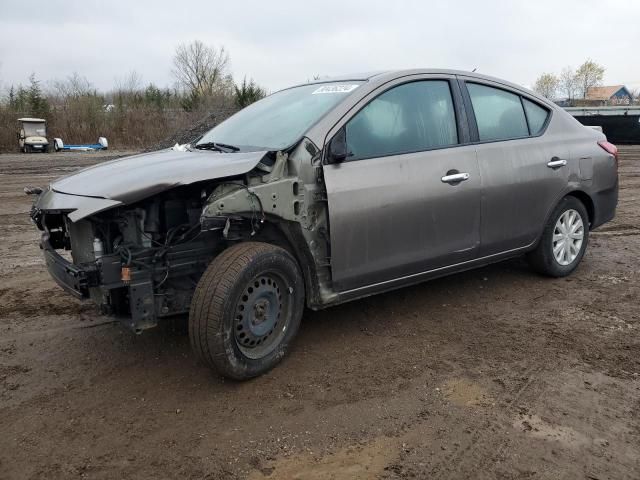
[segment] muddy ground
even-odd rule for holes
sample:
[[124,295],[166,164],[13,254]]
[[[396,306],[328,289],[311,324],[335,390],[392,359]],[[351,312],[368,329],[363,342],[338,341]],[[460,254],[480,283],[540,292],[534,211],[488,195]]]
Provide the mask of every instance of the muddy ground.
[[593,233],[583,265],[568,279],[548,279],[532,274],[519,259],[315,313],[307,313],[291,355],[271,373],[243,384],[225,381],[194,360],[187,336],[178,320],[138,337],[65,294],[49,278],[37,247],[38,235],[28,218],[29,199],[21,193],[24,184],[45,185],[50,179],[115,154],[0,155],[0,479],[55,478],[313,479],[438,479],[442,478],[639,479],[640,467],[640,146],[622,149],[620,204],[616,220]]

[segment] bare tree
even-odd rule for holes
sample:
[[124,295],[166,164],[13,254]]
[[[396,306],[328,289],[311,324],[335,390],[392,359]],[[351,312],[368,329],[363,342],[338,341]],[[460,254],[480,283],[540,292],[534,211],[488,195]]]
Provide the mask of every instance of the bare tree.
[[54,80],[52,84],[54,95],[60,99],[77,98],[90,94],[95,90],[90,81],[85,77],[74,71],[73,73],[62,80]]
[[596,86],[601,85],[604,76],[605,68],[588,58],[578,69],[576,72],[576,77],[582,98],[586,98],[589,88]]
[[129,93],[136,92],[142,89],[142,77],[136,70],[132,70],[124,76],[115,79],[115,91],[121,93]]
[[182,44],[177,47],[173,61],[174,66],[172,73],[181,86],[193,96],[206,97],[226,91],[233,85],[229,72],[229,55],[223,46],[218,49],[213,46],[208,46],[198,39],[188,44]]
[[568,101],[571,102],[575,98],[578,87],[578,84],[576,74],[572,67],[566,66],[562,71],[560,75],[559,82],[559,88],[562,93],[566,96]]
[[552,73],[544,73],[539,76],[534,85],[533,90],[545,97],[551,100],[557,97],[556,96],[557,91],[560,84],[560,81],[556,75]]

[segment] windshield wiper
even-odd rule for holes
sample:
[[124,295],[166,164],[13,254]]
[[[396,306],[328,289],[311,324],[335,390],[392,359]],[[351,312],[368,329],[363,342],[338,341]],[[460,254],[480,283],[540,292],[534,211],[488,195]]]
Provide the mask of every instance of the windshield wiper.
[[236,146],[223,143],[213,142],[207,142],[195,145],[194,148],[204,150],[213,150],[223,152],[236,152],[240,150],[240,148]]

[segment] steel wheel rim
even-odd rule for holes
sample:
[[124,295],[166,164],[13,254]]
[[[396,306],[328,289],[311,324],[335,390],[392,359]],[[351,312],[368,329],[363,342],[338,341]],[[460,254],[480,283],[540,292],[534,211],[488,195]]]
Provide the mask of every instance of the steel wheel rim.
[[275,350],[285,334],[290,320],[290,301],[284,277],[274,272],[257,275],[247,286],[236,303],[234,325],[233,324],[235,342],[242,353],[249,358],[256,359],[262,358]]
[[554,258],[560,265],[565,266],[569,265],[575,261],[579,254],[584,240],[584,224],[580,213],[573,209],[564,211],[558,219],[554,228],[552,239],[552,250]]

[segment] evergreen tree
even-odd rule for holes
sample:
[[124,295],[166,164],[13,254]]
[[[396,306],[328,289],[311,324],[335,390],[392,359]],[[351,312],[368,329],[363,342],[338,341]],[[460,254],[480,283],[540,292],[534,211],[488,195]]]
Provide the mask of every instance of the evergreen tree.
[[26,105],[33,116],[44,117],[48,115],[49,111],[49,105],[47,100],[44,95],[40,86],[40,82],[36,78],[34,73],[32,73],[29,78],[30,85],[26,93]]
[[11,86],[8,93],[8,106],[11,110],[15,110],[16,108],[16,97],[15,90],[13,85],[11,85]]
[[252,78],[248,83],[245,75],[241,86],[235,85],[235,102],[238,107],[243,108],[265,97],[267,92],[253,81]]
[[14,105],[14,110],[17,112],[25,112],[28,108],[28,97],[27,90],[20,84],[17,89],[15,96]]

